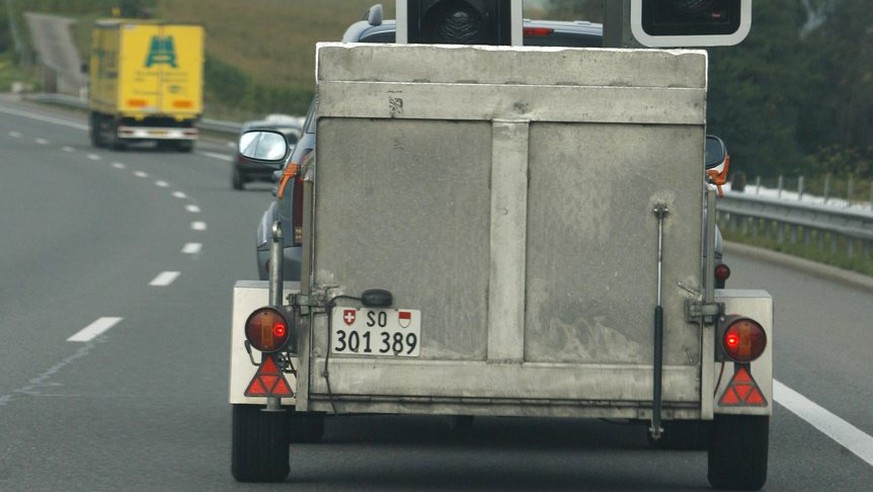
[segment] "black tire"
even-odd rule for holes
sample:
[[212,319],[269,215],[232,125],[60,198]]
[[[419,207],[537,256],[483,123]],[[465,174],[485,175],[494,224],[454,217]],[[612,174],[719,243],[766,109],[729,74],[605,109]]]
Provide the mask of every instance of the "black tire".
[[769,438],[769,416],[760,416],[716,415],[711,428],[711,436],[708,457],[708,479],[713,488],[727,490],[759,490],[765,485],[767,474]]
[[174,147],[176,151],[184,153],[188,153],[193,152],[194,146],[194,141],[190,140],[179,140],[174,142]]
[[323,437],[325,428],[324,425],[324,414],[311,412],[287,412],[288,418],[288,423],[289,441],[292,443],[318,443]]
[[112,119],[109,123],[109,129],[111,133],[109,140],[109,146],[111,150],[119,151],[123,151],[127,146],[127,142],[118,136],[118,121]]
[[649,441],[655,448],[669,450],[694,450],[698,451],[707,450],[710,442],[710,426],[711,422],[705,421],[665,421],[661,423],[664,430],[660,438],[656,442],[651,436],[649,432]]
[[263,406],[234,404],[233,408],[232,421],[232,475],[239,482],[277,482],[285,480],[290,472],[289,459],[289,445],[286,422],[286,411],[266,412]]
[[244,190],[245,179],[242,173],[238,168],[234,167],[232,173],[232,185],[233,189],[238,190]]
[[101,132],[99,115],[95,113],[91,113],[89,120],[89,135],[92,146],[96,148],[102,147],[102,141],[100,133]]

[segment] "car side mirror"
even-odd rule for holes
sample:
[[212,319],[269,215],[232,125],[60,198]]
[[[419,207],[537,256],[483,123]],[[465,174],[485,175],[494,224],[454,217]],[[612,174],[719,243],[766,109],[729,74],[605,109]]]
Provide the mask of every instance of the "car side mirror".
[[730,158],[725,144],[723,140],[716,136],[706,135],[705,154],[705,166],[707,179],[718,188],[719,196],[723,196],[722,186],[726,183],[730,162]]
[[254,130],[243,133],[240,137],[238,150],[241,155],[248,160],[268,166],[275,169],[280,169],[287,158],[290,147],[284,134],[280,132],[268,130]]

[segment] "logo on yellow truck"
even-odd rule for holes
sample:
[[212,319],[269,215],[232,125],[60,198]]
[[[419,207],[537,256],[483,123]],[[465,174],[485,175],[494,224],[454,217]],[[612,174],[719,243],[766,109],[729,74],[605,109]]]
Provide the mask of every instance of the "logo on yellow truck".
[[149,51],[145,63],[146,69],[157,64],[167,64],[174,68],[178,68],[177,64],[173,36],[164,37],[160,36],[152,36]]

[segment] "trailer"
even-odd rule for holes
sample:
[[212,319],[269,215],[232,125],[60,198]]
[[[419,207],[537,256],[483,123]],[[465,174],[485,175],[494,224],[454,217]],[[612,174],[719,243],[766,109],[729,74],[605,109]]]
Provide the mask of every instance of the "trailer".
[[[289,473],[289,442],[318,439],[326,416],[376,414],[621,419],[645,424],[655,443],[678,435],[679,423],[695,431],[677,439],[707,443],[709,481],[715,488],[755,490],[766,482],[769,417],[773,406],[772,359],[773,315],[771,295],[764,291],[715,288],[716,190],[705,182],[707,59],[706,51],[439,45],[384,45],[321,43],[317,46],[317,142],[314,157],[294,172],[303,185],[303,264],[300,284],[240,281],[234,289],[230,395],[233,412],[233,473],[241,481],[283,480]],[[243,137],[251,159],[279,161],[263,150],[282,143],[278,135],[261,132]]]

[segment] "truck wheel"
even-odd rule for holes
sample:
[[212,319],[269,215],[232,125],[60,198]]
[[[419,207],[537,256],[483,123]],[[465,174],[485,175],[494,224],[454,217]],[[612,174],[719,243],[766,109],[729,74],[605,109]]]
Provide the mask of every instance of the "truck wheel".
[[109,139],[109,146],[111,150],[120,151],[124,150],[126,146],[126,142],[118,136],[118,122],[113,120],[109,124],[109,128],[111,132],[111,135]]
[[234,404],[232,418],[232,474],[238,482],[277,482],[285,480],[290,472],[289,461],[289,446],[286,423],[286,412],[265,412],[263,406],[253,405]]
[[716,415],[712,424],[710,445],[708,455],[708,480],[715,489],[743,490],[758,490],[764,486],[767,474],[769,435],[769,416]]
[[100,120],[98,115],[91,112],[89,120],[89,135],[92,147],[98,148],[102,146],[102,141],[100,133],[101,130],[100,125]]
[[308,412],[288,412],[288,423],[289,439],[291,443],[316,443],[320,441],[324,434],[324,415],[320,413]]
[[194,147],[194,141],[188,140],[181,140],[175,142],[175,148],[178,152],[189,153],[193,151]]

